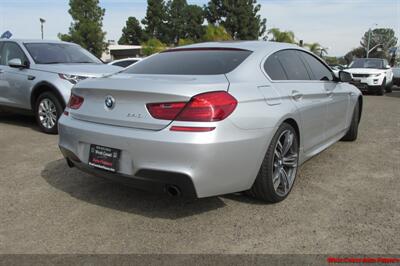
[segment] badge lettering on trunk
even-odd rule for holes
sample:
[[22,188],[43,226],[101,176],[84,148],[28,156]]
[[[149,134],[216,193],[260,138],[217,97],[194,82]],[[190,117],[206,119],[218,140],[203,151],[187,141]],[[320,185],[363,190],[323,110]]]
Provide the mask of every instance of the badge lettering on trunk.
[[138,118],[139,119],[143,117],[142,114],[138,113],[128,113],[127,116],[129,118]]

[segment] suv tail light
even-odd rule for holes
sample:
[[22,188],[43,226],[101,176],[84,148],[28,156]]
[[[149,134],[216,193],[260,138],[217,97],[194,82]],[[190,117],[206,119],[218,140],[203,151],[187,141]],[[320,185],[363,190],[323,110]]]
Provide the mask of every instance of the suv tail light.
[[73,94],[71,94],[69,101],[67,105],[68,108],[73,109],[79,109],[83,103],[84,102],[84,98],[80,96]]
[[212,122],[224,120],[226,118],[233,112],[237,105],[237,100],[227,92],[223,91],[219,91],[215,92],[211,92],[199,94],[191,98],[192,99],[188,102],[155,103],[147,104],[147,107],[150,113],[154,118],[159,119],[180,121],[203,122]]

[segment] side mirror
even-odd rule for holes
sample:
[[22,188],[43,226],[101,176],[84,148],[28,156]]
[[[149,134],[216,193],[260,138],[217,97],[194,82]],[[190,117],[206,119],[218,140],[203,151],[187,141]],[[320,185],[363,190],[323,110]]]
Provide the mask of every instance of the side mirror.
[[390,65],[386,65],[385,68],[386,69],[390,69],[392,67]]
[[17,58],[15,58],[10,60],[9,59],[8,64],[9,66],[15,68],[27,68],[28,66],[27,64],[22,62],[21,59]]
[[351,82],[352,80],[352,75],[349,73],[344,71],[340,71],[339,74],[339,80],[342,82]]

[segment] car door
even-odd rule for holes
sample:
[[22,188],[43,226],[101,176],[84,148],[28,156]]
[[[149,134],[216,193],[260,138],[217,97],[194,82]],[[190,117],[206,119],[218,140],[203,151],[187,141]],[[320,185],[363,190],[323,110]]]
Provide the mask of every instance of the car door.
[[317,148],[325,139],[324,126],[326,117],[327,105],[327,101],[328,97],[326,92],[322,86],[312,81],[304,63],[294,50],[290,49],[277,52],[268,57],[264,64],[265,70],[272,81],[273,86],[279,90],[280,94],[291,101],[296,107],[299,113],[301,121],[301,143],[303,150],[307,153]]
[[8,106],[27,109],[30,109],[30,97],[29,90],[32,85],[32,78],[29,74],[30,70],[27,68],[14,68],[9,66],[8,63],[11,59],[19,59],[23,62],[29,62],[25,54],[18,44],[14,42],[8,41],[3,43],[1,48],[0,63],[0,103]]
[[297,51],[311,72],[311,78],[314,84],[319,85],[327,95],[327,108],[325,124],[325,129],[326,139],[329,140],[342,133],[346,128],[348,124],[348,110],[350,102],[350,97],[349,92],[343,84],[335,81],[332,71],[323,63],[319,59],[313,55],[304,51]]

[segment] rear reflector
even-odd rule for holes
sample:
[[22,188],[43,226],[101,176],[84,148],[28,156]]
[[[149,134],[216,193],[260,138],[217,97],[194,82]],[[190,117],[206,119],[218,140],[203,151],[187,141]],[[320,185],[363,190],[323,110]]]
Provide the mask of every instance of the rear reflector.
[[68,108],[73,109],[79,109],[83,103],[84,102],[84,98],[80,96],[74,95],[76,94],[71,94],[69,101],[67,105]]
[[172,131],[176,131],[191,132],[207,132],[211,131],[215,129],[215,127],[195,127],[177,126],[173,126],[169,129]]
[[154,118],[159,119],[180,121],[203,122],[212,122],[224,120],[227,117],[233,112],[237,105],[237,100],[227,92],[223,91],[219,91],[215,92],[211,92],[195,95],[188,103],[182,102],[160,103],[155,103],[147,104],[147,107],[150,113]]

